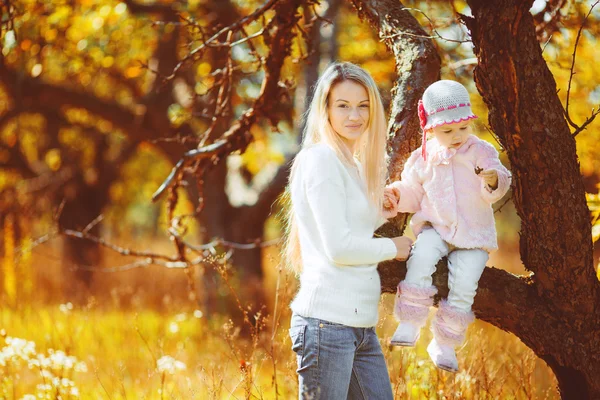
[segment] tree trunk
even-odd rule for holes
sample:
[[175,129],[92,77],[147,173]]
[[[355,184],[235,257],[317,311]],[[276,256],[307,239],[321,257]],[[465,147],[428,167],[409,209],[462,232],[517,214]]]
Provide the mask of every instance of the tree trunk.
[[[557,377],[562,397],[566,399],[600,398],[600,382],[596,378],[600,372],[600,319],[597,312],[600,293],[592,262],[591,226],[575,149],[575,142],[564,119],[554,80],[542,56],[540,46],[536,39],[534,21],[529,12],[532,3],[513,0],[482,1],[470,0],[473,18],[463,18],[471,32],[479,64],[475,72],[475,81],[489,109],[490,124],[508,154],[513,174],[514,202],[522,221],[521,240],[521,258],[532,275],[519,277],[495,268],[486,268],[480,281],[478,293],[473,307],[477,317],[516,335],[552,368]],[[399,66],[406,61],[396,49],[400,47],[394,42],[415,25],[402,17],[403,9],[397,2],[379,0],[363,1],[353,0],[354,5],[373,23],[395,55]],[[390,168],[392,178],[401,168],[401,160],[420,144],[417,138],[397,135],[407,125],[401,115],[411,115],[416,122],[416,102],[414,98],[400,109],[396,106],[391,115],[391,144],[405,143],[395,149],[401,154]],[[405,263],[389,262],[380,264],[383,291],[394,293],[398,282],[405,273]],[[447,266],[441,262],[433,279],[443,298],[447,293]],[[411,43],[406,51],[412,51],[425,59],[420,63],[430,69],[428,76],[437,75],[439,68],[425,62],[427,55],[418,51],[417,43]],[[419,87],[418,98],[428,82],[411,80],[412,88]],[[388,237],[399,231],[388,230]],[[396,90],[395,96],[404,95]]]
[[[64,190],[65,196],[65,202],[62,212],[59,217],[58,223],[61,230],[69,229],[81,231],[96,218],[100,215],[108,200],[107,191],[96,185],[91,186],[86,183],[79,170],[76,175],[67,183]],[[90,268],[99,268],[102,260],[99,246],[94,242],[65,236],[62,243],[63,247],[62,260],[66,278],[70,276],[75,278],[75,284],[69,278],[64,281],[65,294],[71,299],[81,298],[83,290],[89,289],[93,278],[93,273]],[[98,236],[101,224],[97,224],[88,232]]]
[[521,221],[521,257],[527,269],[533,272],[532,283],[535,294],[545,304],[542,310],[530,309],[530,314],[544,315],[545,323],[532,329],[532,335],[525,341],[555,372],[563,398],[600,398],[600,319],[596,310],[600,303],[598,281],[594,272],[592,252],[591,224],[576,152],[576,143],[564,118],[563,107],[557,95],[556,83],[543,58],[540,46],[536,38],[534,22],[529,10],[532,2],[508,1],[468,1],[473,11],[473,18],[466,18],[467,26],[471,31],[479,64],[475,71],[475,81],[489,109],[490,125],[507,151],[513,172],[513,200]]

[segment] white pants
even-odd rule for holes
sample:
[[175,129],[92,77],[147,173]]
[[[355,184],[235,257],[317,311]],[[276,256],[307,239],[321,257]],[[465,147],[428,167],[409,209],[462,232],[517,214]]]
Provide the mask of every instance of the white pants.
[[464,311],[470,311],[472,306],[480,278],[489,257],[487,251],[480,249],[463,249],[457,248],[445,242],[433,228],[425,228],[417,237],[407,263],[407,272],[404,282],[421,287],[430,287],[432,283],[432,275],[435,271],[438,262],[443,256],[448,256],[449,277],[448,282],[449,292],[447,302],[452,306]]

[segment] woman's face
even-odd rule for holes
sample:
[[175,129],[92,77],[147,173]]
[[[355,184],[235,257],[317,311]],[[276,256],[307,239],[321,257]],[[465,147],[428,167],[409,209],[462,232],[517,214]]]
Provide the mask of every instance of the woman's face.
[[345,80],[334,85],[329,93],[328,106],[329,121],[333,129],[352,150],[357,141],[368,126],[370,109],[368,93],[365,87],[358,83],[350,80]]
[[457,149],[465,143],[468,137],[472,132],[470,121],[463,121],[461,122],[441,125],[430,129],[433,135],[443,147]]

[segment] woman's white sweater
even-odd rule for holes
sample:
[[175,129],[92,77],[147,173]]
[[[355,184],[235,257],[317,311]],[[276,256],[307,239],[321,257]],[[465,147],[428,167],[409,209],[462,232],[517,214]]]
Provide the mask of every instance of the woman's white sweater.
[[396,246],[390,238],[373,238],[374,232],[384,220],[377,209],[368,199],[362,171],[358,172],[354,167],[345,165],[337,156],[333,149],[325,144],[317,144],[302,150],[298,155],[295,175],[290,185],[292,205],[298,227],[303,269],[300,278],[300,288],[291,305],[292,311],[305,317],[311,317],[355,327],[370,327],[376,325],[378,318],[378,304],[380,297],[380,281],[376,266],[379,262],[392,259],[396,256]]

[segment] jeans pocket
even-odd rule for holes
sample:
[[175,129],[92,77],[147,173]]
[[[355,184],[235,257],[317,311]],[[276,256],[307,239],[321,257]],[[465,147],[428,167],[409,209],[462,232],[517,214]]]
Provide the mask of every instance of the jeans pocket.
[[306,329],[306,325],[300,325],[298,326],[294,326],[289,329],[289,334],[291,339],[292,345],[292,349],[297,355],[302,356],[304,351],[305,333]]

